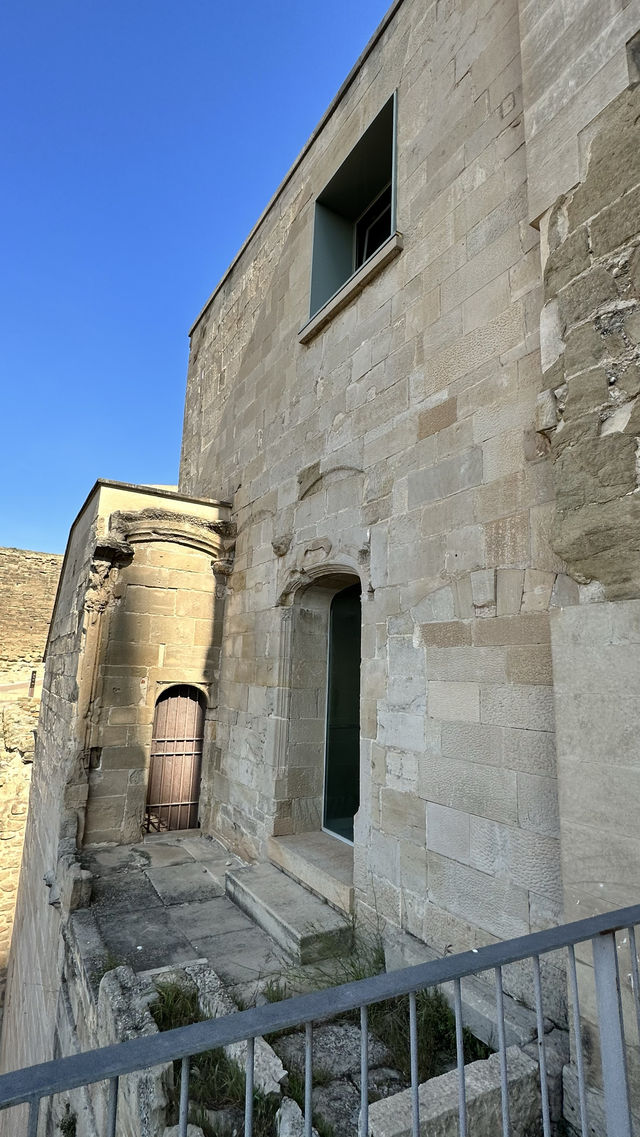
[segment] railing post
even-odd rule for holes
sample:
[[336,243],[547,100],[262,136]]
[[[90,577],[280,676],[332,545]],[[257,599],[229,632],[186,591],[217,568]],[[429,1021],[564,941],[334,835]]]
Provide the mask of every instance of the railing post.
[[632,1129],[620,987],[615,933],[609,932],[595,937],[592,941],[602,1069],[607,1130],[607,1137],[632,1137]]

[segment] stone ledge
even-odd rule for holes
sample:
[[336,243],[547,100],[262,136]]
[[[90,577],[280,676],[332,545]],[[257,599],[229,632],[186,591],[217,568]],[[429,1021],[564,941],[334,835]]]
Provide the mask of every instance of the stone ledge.
[[393,259],[403,250],[403,235],[396,232],[369,258],[361,268],[348,279],[345,283],[303,327],[298,334],[298,343],[306,344],[343,308]]

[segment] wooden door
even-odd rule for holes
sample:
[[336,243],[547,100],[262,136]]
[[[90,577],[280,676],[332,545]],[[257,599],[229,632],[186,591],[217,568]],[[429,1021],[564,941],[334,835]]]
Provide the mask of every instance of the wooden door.
[[198,817],[205,704],[204,695],[194,687],[181,685],[170,688],[158,698],[155,711],[146,807],[146,830],[159,832],[198,827]]

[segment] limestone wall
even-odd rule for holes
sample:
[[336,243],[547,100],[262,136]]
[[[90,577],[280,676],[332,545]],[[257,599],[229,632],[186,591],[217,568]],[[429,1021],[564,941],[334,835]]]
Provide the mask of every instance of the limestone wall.
[[223,506],[210,502],[186,502],[180,494],[99,481],[90,494],[72,528],[51,625],[13,946],[9,964],[7,1004],[2,1042],[2,1068],[10,1069],[52,1057],[56,1043],[55,1024],[66,996],[63,969],[64,944],[70,913],[87,899],[88,878],[76,857],[83,843],[93,841],[123,842],[139,839],[144,816],[151,727],[157,695],[171,682],[204,684],[213,711],[217,660],[216,605],[222,603],[232,541]]
[[[550,443],[557,508],[552,541],[580,586],[581,606],[558,613],[552,622],[555,702],[558,732],[559,803],[565,918],[576,919],[637,902],[640,847],[637,837],[637,740],[640,724],[638,709],[638,609],[640,590],[638,472],[640,363],[640,164],[638,144],[640,85],[634,84],[612,101],[593,125],[588,164],[578,187],[561,196],[543,220],[545,305],[542,313],[544,389],[538,400],[538,425]],[[579,951],[579,984],[589,1081],[596,1104],[601,1077],[591,952]],[[621,936],[619,947],[623,1002],[632,1003],[627,939]],[[633,1037],[628,1053],[634,1106],[640,1102],[640,1061]],[[568,1101],[575,1081],[575,1069],[567,1072]]]
[[[561,896],[548,608],[578,595],[548,540],[555,505],[547,441],[535,433],[535,404],[542,385],[539,351],[541,288],[538,236],[528,223],[518,7],[515,0],[476,4],[404,0],[393,12],[193,329],[180,480],[184,492],[233,496],[238,539],[225,619],[211,824],[245,851],[264,856],[265,838],[297,829],[300,799],[312,796],[310,755],[319,744],[317,706],[304,710],[308,677],[297,667],[295,624],[311,585],[325,577],[361,578],[363,598],[361,805],[356,821],[355,876],[357,902],[439,946],[461,947],[546,926],[561,915]],[[296,335],[308,318],[314,201],[393,90],[398,92],[398,224],[403,251],[306,345]]]
[[12,929],[27,809],[35,733],[37,727],[43,672],[42,659],[62,560],[61,556],[16,549],[0,549],[0,988],[4,995],[4,978]]
[[551,206],[559,195],[567,192],[584,177],[591,142],[599,114],[627,87],[629,80],[627,44],[640,30],[640,0],[519,0],[527,151],[529,214],[531,220],[538,218]]

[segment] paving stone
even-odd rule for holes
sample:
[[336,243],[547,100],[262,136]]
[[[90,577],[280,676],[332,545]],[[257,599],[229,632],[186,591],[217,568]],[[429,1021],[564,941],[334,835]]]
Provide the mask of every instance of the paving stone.
[[132,856],[133,850],[128,846],[117,846],[112,848],[96,851],[89,849],[83,851],[82,860],[83,867],[89,868],[93,872],[101,876],[105,876],[109,873],[143,867],[145,863],[144,857]]
[[200,900],[208,900],[224,894],[224,890],[204,865],[192,861],[177,868],[172,866],[149,870],[146,875],[164,904],[169,905],[177,905]]
[[172,924],[190,940],[199,947],[204,940],[214,938],[228,933],[245,931],[255,927],[251,920],[224,896],[217,896],[212,899],[171,906],[167,914]]
[[110,953],[119,963],[127,963],[137,972],[185,962],[194,958],[194,948],[188,939],[178,931],[168,918],[163,908],[159,907],[134,911],[111,911],[98,915],[97,920],[100,932]]
[[272,939],[259,928],[252,925],[242,931],[236,931],[203,938],[198,942],[198,954],[208,959],[211,965],[223,979],[230,983],[255,980],[259,977],[282,971],[283,961]]
[[213,862],[230,867],[238,866],[243,863],[240,858],[229,852],[219,841],[203,836],[192,836],[181,839],[180,847],[189,853],[195,860],[207,863]]
[[92,884],[92,904],[100,911],[117,912],[121,911],[130,912],[139,909],[152,909],[161,906],[162,901],[143,873],[133,870],[121,869],[123,870],[108,872],[106,876],[94,877]]
[[155,869],[183,864],[193,860],[191,854],[181,845],[174,843],[156,841],[158,842],[146,842],[134,847],[144,863],[151,869]]

